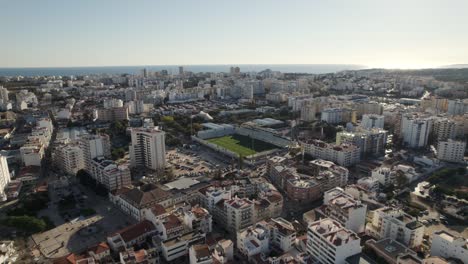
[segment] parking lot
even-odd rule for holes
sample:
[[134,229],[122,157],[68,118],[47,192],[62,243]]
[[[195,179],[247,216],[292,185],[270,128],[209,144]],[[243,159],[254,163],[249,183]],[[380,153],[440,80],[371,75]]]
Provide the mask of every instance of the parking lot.
[[166,157],[167,155],[168,162],[173,168],[174,173],[176,177],[186,176],[187,177],[193,177],[202,176],[207,174],[219,168],[226,168],[228,163],[222,159],[216,159],[212,157],[203,150],[192,151],[183,149],[175,149],[167,152]]
[[[80,252],[91,246],[105,240],[108,235],[134,222],[135,221],[112,206],[106,197],[100,197],[80,185],[75,183],[68,187],[55,189],[52,186],[49,191],[51,198],[51,203],[48,209],[41,212],[41,215],[46,215],[53,221],[56,227],[45,232],[36,234],[32,236],[33,240],[44,257],[51,258],[63,257],[71,252]],[[58,205],[58,200],[67,195],[74,195],[77,199],[77,209],[67,213],[60,212]],[[92,208],[96,213],[87,217],[80,215],[80,208]],[[73,211],[77,211],[77,215],[74,215]]]
[[432,236],[433,232],[443,230],[448,232],[456,236],[468,237],[468,227],[465,225],[459,225],[458,223],[451,220],[439,213],[439,212],[417,196],[411,193],[413,201],[425,207],[427,211],[427,213],[420,216],[419,219],[425,226],[425,235]]

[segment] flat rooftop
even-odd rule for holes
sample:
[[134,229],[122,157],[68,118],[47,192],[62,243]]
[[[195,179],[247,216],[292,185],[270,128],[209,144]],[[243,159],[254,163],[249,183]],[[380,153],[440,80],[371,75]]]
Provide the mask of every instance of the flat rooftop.
[[201,182],[192,178],[187,178],[183,177],[176,180],[175,181],[165,184],[164,186],[171,190],[173,189],[182,190],[187,189]]

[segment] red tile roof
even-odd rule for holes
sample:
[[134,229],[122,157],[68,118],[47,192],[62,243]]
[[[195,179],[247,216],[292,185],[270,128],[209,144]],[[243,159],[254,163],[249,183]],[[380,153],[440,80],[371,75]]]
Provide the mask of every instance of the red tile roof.
[[149,220],[145,220],[133,225],[125,228],[117,232],[122,238],[125,242],[128,242],[133,240],[147,233],[151,232],[155,230],[155,227],[152,222],[148,221]]
[[107,243],[106,242],[102,242],[94,246],[89,248],[88,251],[94,252],[95,254],[99,254],[109,250],[109,247]]

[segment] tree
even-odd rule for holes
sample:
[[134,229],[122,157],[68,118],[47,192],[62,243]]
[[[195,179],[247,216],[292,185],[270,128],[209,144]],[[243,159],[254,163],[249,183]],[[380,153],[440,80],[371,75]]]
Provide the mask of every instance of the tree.
[[396,180],[396,184],[398,188],[402,188],[408,184],[408,180],[403,173],[397,173]]
[[111,153],[112,157],[113,160],[117,160],[123,158],[125,155],[125,149],[123,148],[114,148]]
[[36,218],[37,217],[27,216],[10,216],[5,219],[2,222],[4,225],[12,227],[29,234],[34,233],[41,232],[47,229],[47,225],[44,220]]
[[163,122],[169,123],[174,121],[174,117],[172,116],[163,116],[162,119]]

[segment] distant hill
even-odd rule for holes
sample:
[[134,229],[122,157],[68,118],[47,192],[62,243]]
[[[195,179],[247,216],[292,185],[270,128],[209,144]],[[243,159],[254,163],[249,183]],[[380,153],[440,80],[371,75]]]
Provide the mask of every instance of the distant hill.
[[442,66],[439,68],[451,69],[455,69],[468,68],[468,64],[451,64],[453,65],[448,65]]

